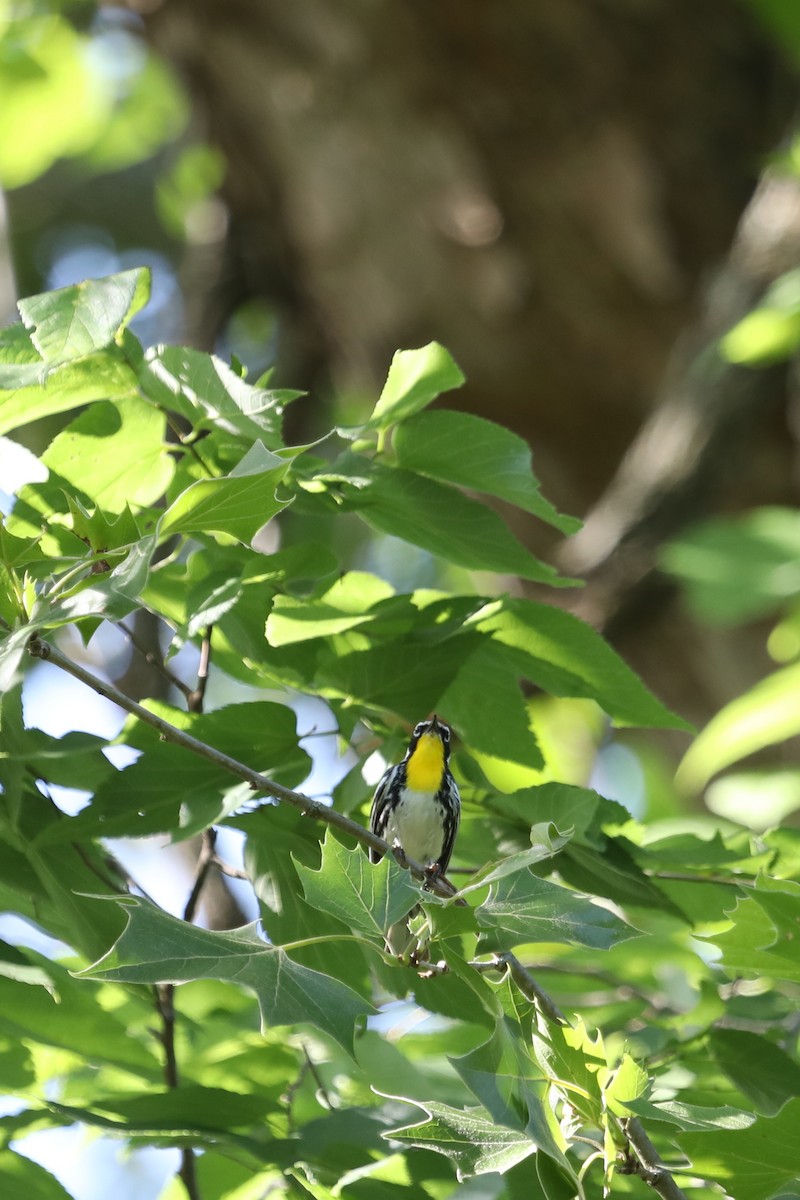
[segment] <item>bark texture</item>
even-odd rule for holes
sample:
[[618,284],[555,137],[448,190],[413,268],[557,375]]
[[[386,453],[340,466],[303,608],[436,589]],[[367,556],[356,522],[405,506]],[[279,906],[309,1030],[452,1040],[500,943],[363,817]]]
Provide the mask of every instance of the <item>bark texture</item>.
[[[675,678],[665,697],[701,719],[730,693],[730,685],[680,672],[673,646],[659,665],[639,641],[663,606],[663,589],[639,599],[658,539],[731,492],[718,461],[742,462],[742,496],[784,499],[792,494],[792,456],[783,416],[783,380],[769,373],[734,383],[734,399],[706,397],[701,350],[757,293],[764,275],[724,267],[738,223],[756,184],[761,164],[789,118],[794,92],[744,6],[725,0],[439,0],[376,1],[166,0],[144,6],[148,34],[185,77],[209,137],[222,148],[230,165],[225,188],[231,219],[228,254],[215,291],[227,301],[263,295],[280,310],[282,378],[321,390],[325,381],[365,398],[381,380],[393,350],[436,338],[448,346],[468,376],[459,404],[502,421],[529,438],[547,494],[566,510],[584,514],[597,504],[657,403],[690,414],[695,441],[675,440],[675,421],[649,426],[648,454],[639,447],[635,474],[658,478],[656,490],[630,488],[630,473],[614,483],[615,524],[598,517],[570,559],[600,579],[584,609],[601,624],[610,622],[624,649],[658,691],[661,672]],[[538,532],[522,527],[520,535],[536,544]],[[739,406],[736,386],[750,397]]]

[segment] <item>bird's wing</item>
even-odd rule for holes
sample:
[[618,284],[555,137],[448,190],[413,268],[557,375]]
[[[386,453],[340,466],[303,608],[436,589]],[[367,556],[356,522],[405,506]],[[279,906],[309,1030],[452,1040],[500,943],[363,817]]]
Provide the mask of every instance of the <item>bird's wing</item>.
[[[376,788],[373,799],[370,818],[370,831],[380,837],[384,839],[390,812],[389,799],[398,765],[396,764],[387,768]],[[379,861],[381,856],[378,852],[371,849],[369,852],[370,860],[374,863]]]
[[445,875],[452,854],[458,830],[460,819],[460,797],[458,787],[454,779],[449,775],[449,786],[451,803],[447,805],[445,810],[448,814],[452,813],[452,818],[446,821],[442,851],[438,863],[441,873]]

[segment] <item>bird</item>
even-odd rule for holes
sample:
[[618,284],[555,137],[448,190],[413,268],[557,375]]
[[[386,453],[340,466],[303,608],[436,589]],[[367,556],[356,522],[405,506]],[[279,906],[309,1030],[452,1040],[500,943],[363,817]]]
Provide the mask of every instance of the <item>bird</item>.
[[[431,875],[444,875],[450,861],[460,820],[460,799],[458,787],[449,767],[451,729],[435,712],[429,719],[418,723],[413,731],[403,760],[388,767],[378,784],[372,802],[369,830],[394,847],[398,847],[406,857],[420,863]],[[401,926],[393,926],[387,935],[387,947],[400,957],[405,957],[412,939],[405,921]],[[380,860],[381,852],[370,849],[370,859],[374,864]]]

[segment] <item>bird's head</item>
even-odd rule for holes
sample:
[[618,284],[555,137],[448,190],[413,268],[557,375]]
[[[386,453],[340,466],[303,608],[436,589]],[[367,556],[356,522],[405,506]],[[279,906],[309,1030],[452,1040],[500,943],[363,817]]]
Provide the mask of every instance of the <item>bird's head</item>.
[[439,719],[435,712],[429,720],[418,723],[413,731],[405,758],[407,784],[411,789],[421,791],[436,791],[440,787],[449,758],[451,732],[449,726]]

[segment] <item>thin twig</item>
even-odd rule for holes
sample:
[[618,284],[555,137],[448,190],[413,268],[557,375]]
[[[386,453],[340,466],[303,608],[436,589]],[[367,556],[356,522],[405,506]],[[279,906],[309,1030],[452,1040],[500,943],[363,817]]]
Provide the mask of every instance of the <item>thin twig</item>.
[[203,831],[201,848],[197,859],[195,880],[183,913],[183,920],[190,923],[194,920],[201,893],[211,867],[215,862],[216,831],[212,826]]
[[211,648],[211,635],[213,626],[208,626],[204,632],[201,644],[200,658],[197,675],[197,683],[195,689],[187,692],[187,707],[189,712],[198,713],[203,711],[204,698],[209,675]]
[[215,854],[212,861],[220,872],[227,877],[239,880],[250,882],[251,878],[247,872],[228,863]]
[[[168,1088],[173,1089],[179,1087],[179,1076],[175,1046],[175,1011],[174,1004],[175,984],[163,984],[155,986],[154,993],[156,1010],[159,1016],[161,1024],[159,1035],[164,1051],[164,1077]],[[194,1152],[191,1147],[184,1147],[181,1151],[181,1165],[178,1172],[190,1200],[201,1200],[196,1174],[196,1165]]]
[[192,694],[192,689],[169,668],[160,656],[149,650],[134,631],[120,620],[118,627],[123,634],[127,637],[136,651],[144,657],[145,661],[161,674],[168,682],[179,690],[188,702]]
[[309,1070],[317,1086],[318,1092],[322,1099],[326,1108],[331,1109],[332,1106],[330,1098],[324,1083],[314,1062],[309,1053],[307,1046],[303,1042],[302,1049]]

